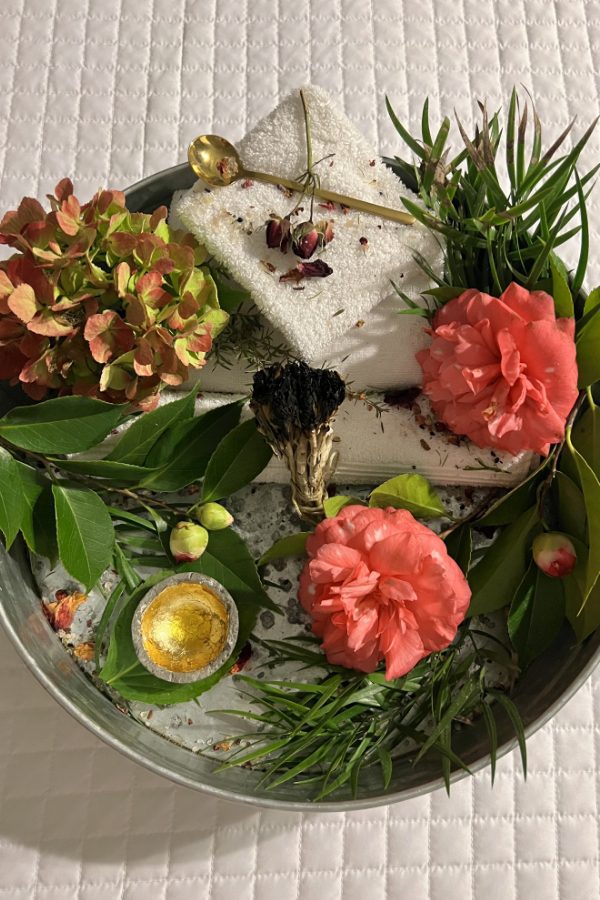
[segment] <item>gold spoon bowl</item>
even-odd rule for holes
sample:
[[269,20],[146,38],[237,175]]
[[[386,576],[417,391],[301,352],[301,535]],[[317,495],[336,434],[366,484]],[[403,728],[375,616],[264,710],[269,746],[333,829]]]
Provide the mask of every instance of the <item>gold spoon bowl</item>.
[[[247,169],[243,163],[236,148],[221,136],[208,134],[199,136],[192,141],[188,149],[188,159],[191,167],[198,177],[213,187],[227,186],[241,179],[248,179],[276,185],[280,185],[292,191],[301,193],[305,190],[301,183],[279,176]],[[408,225],[413,224],[415,220],[413,216],[405,212],[317,187],[314,192],[314,196],[320,199],[340,204],[379,217]]]

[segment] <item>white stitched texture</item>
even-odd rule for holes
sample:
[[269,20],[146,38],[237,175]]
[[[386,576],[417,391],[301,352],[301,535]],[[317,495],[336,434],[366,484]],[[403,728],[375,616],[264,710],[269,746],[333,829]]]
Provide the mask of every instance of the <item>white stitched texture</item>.
[[[71,174],[82,199],[104,184],[119,187],[183,160],[188,142],[199,133],[213,131],[237,140],[290,90],[310,81],[330,91],[370,142],[389,155],[401,149],[385,110],[387,92],[400,118],[417,128],[423,99],[429,93],[433,121],[442,113],[470,121],[477,98],[486,98],[493,111],[516,82],[532,91],[550,140],[576,115],[578,134],[599,110],[600,5],[597,0],[433,0],[241,0],[52,0],[5,0],[0,6],[0,196],[3,209],[13,208],[23,194],[43,196],[64,175]],[[501,759],[493,791],[486,771],[453,787],[450,801],[443,792],[390,807],[348,814],[274,812],[225,803],[170,784],[118,755],[77,724],[37,685],[4,636],[0,635],[0,900],[346,900],[581,900],[600,896],[598,831],[600,760],[600,675],[584,686],[556,718],[529,741],[530,775],[524,783],[516,755]],[[590,206],[591,250],[589,286],[600,282],[600,194]],[[598,157],[600,135],[592,137],[581,171]]]

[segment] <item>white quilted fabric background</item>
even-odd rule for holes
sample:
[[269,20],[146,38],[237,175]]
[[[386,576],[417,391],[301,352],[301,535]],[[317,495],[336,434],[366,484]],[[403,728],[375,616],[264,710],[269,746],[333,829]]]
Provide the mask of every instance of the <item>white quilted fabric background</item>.
[[[383,96],[388,91],[400,115],[417,125],[422,99],[429,93],[434,117],[441,107],[469,120],[476,97],[487,97],[493,108],[516,81],[531,89],[542,118],[554,135],[577,113],[582,125],[598,112],[600,3],[595,0],[328,0],[228,0],[3,0],[0,10],[0,204],[7,209],[24,194],[43,195],[61,176],[71,173],[83,198],[102,185],[121,186],[184,159],[187,142],[199,132],[213,130],[236,140],[286,92],[309,80],[338,94],[350,116],[385,153],[398,147],[384,109]],[[600,897],[598,813],[600,766],[600,677],[593,678],[558,717],[530,741],[531,774],[524,784],[516,758],[502,759],[493,792],[486,772],[454,787],[451,802],[442,793],[370,812],[334,815],[278,813],[222,803],[163,781],[128,761],[96,740],[48,698],[0,635],[0,898],[57,900],[360,900],[545,900]],[[598,195],[592,205],[592,255],[598,246],[600,208]],[[600,260],[592,266],[591,279],[600,279]],[[590,157],[599,152],[596,136]]]

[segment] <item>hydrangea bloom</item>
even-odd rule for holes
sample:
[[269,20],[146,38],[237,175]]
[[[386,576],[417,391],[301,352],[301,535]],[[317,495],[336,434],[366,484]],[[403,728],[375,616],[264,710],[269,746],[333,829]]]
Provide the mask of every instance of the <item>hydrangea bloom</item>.
[[83,207],[74,196],[71,180],[63,179],[49,198],[52,209],[48,214],[37,200],[25,198],[16,211],[8,212],[0,223],[0,243],[8,244],[18,252],[0,265],[0,378],[19,383],[33,399],[42,399],[49,390],[90,395],[114,402],[130,401],[146,409],[155,405],[161,385],[180,385],[186,378],[190,367],[201,368],[214,339],[229,318],[219,307],[215,285],[207,269],[200,268],[206,253],[189,233],[173,231],[166,223],[167,210],[163,206],[152,215],[128,212],[122,192],[101,190]]

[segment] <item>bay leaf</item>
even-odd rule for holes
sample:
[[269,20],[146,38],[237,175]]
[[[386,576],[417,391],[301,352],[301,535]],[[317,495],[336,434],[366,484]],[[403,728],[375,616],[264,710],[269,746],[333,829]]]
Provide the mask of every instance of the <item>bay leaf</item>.
[[11,546],[21,526],[25,508],[19,476],[18,464],[10,452],[4,448],[0,446],[0,530],[4,535],[7,548]]
[[540,529],[541,525],[537,506],[532,506],[511,524],[505,527],[499,536],[485,552],[483,556],[470,572],[468,580],[472,590],[472,596],[468,615],[473,616],[494,611],[510,604],[517,588],[521,581],[529,564],[531,543],[534,533]]
[[371,493],[369,500],[369,507],[406,509],[418,518],[435,518],[447,515],[446,511],[439,496],[423,476],[409,473],[396,476],[380,485]]
[[55,506],[56,525],[60,560],[72,577],[81,582],[88,591],[92,588],[111,561],[114,542],[114,530],[111,518],[106,506],[97,494],[88,488],[67,486],[63,484],[54,484],[52,488]]
[[126,407],[82,396],[64,396],[32,405],[11,409],[0,421],[0,436],[20,448],[43,454],[66,454],[84,451],[100,443],[115,427],[122,420]]
[[225,436],[215,449],[207,465],[202,496],[203,501],[216,501],[228,496],[252,482],[256,476],[261,473],[272,457],[273,451],[258,430],[255,419],[249,419],[236,427]]

